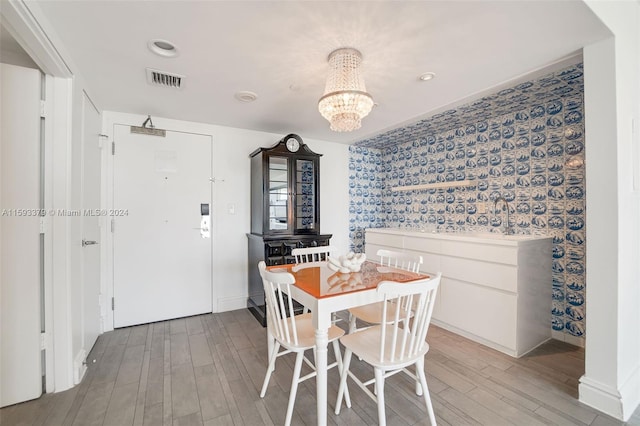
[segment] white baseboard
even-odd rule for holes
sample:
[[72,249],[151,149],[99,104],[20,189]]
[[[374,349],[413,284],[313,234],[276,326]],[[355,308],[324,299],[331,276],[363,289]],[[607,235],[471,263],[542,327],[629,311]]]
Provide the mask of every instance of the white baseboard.
[[79,384],[86,373],[87,369],[85,362],[86,357],[86,353],[84,349],[81,349],[78,353],[74,359],[73,370],[73,375],[74,385]]
[[513,357],[517,357],[515,351],[511,349],[473,334],[441,321],[437,320],[432,317],[431,323],[439,327],[481,344]]
[[638,364],[633,372],[621,386],[620,393],[622,396],[622,417],[625,422],[630,418],[638,407],[640,407],[640,364]]
[[585,376],[580,378],[579,391],[579,401],[626,423],[640,404],[640,365],[637,365],[633,372],[620,387],[620,389],[616,389],[608,385],[604,384]]
[[217,309],[214,309],[216,313],[224,312],[241,309],[247,308],[247,298],[245,295],[244,297],[222,298],[217,299]]
[[614,388],[584,376],[580,377],[579,392],[579,401],[598,410],[618,419],[622,419],[622,405],[621,396],[618,390]]

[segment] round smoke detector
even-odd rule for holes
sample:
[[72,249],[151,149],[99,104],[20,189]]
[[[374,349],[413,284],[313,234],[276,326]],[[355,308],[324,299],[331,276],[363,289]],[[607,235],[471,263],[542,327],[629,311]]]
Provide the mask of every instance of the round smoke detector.
[[258,96],[256,93],[249,91],[240,91],[235,93],[234,97],[239,101],[248,103],[257,100]]
[[178,54],[178,50],[176,46],[171,42],[166,40],[160,39],[153,39],[148,42],[148,47],[151,52],[160,56],[167,57],[176,57]]

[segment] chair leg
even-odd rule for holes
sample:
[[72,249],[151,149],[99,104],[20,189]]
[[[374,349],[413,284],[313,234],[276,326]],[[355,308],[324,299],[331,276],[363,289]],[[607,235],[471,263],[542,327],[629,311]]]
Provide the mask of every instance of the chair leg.
[[298,387],[302,364],[305,352],[301,351],[296,354],[296,359],[293,374],[288,405],[286,417],[285,422],[285,426],[289,426],[291,422],[292,414],[293,410]]
[[380,426],[385,426],[386,424],[385,404],[384,395],[384,371],[381,369],[375,368],[375,381],[378,411],[378,422]]
[[418,369],[416,365],[416,373],[415,392],[417,396],[422,396],[423,394],[422,388],[420,382],[420,380],[418,376]]
[[261,398],[264,398],[272,372],[275,370],[275,364],[277,356],[280,346],[279,342],[276,341],[274,345],[270,356],[269,363],[265,377],[260,395]]
[[416,363],[416,368],[423,391],[423,395],[427,409],[431,425],[436,426],[436,420],[435,415],[430,397],[430,395],[427,384],[424,369],[424,357]]
[[[339,343],[338,339],[333,341],[334,354],[336,359],[338,371],[339,371],[340,377],[342,377],[343,371],[343,363],[339,347]],[[348,385],[345,384],[344,397],[346,406],[351,409],[351,402],[349,393],[348,389]]]
[[345,348],[345,353],[344,357],[338,394],[335,406],[335,413],[337,416],[340,412],[342,400],[346,387],[346,383],[348,375],[352,354],[351,350]]
[[356,317],[350,313],[349,314],[349,334],[350,334],[356,331]]

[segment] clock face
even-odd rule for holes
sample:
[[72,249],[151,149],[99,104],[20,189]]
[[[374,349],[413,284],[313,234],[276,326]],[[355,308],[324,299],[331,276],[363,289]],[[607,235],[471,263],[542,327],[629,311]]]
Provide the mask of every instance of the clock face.
[[297,152],[300,146],[298,140],[292,137],[287,140],[286,145],[287,149],[292,152]]

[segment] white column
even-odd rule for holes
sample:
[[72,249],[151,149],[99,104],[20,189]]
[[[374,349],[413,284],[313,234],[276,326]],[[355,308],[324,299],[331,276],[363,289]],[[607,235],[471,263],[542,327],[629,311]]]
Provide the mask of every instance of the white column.
[[587,223],[586,344],[585,373],[580,382],[579,392],[581,401],[621,420],[628,420],[640,401],[640,293],[640,268],[637,261],[640,256],[640,189],[637,180],[640,167],[638,156],[638,131],[633,130],[634,123],[638,125],[640,94],[638,79],[640,72],[640,5],[636,2],[601,2],[587,0],[587,4],[612,32],[612,38],[584,47],[585,84]]

